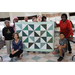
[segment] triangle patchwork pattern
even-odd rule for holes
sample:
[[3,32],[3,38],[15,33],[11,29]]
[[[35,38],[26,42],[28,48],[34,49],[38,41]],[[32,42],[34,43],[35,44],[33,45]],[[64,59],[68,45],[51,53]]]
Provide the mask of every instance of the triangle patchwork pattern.
[[15,31],[18,33],[19,33],[22,31],[20,30]]
[[40,31],[40,25],[34,30],[36,31]]
[[45,44],[47,43],[41,43],[41,49]]
[[35,31],[34,33],[35,37],[39,37],[39,36]]
[[34,24],[29,24],[29,25],[34,31]]
[[36,44],[35,45],[35,49],[40,49]]
[[34,37],[30,37],[31,40],[34,41]]
[[31,47],[33,44],[34,43],[29,43],[29,47]]
[[41,31],[41,36],[42,36],[45,31]]
[[27,35],[23,30],[22,32],[22,36],[27,36]]
[[28,43],[28,38],[27,38],[22,42],[27,43]]
[[46,42],[47,41],[46,37],[40,37]]
[[19,36],[22,36],[22,30],[19,34]]
[[22,29],[22,24],[18,24],[17,26],[21,29]]
[[40,37],[36,42],[36,43],[40,43]]
[[34,31],[29,31],[29,36],[32,32]]
[[44,24],[42,25],[45,29],[46,31],[47,27],[46,26],[48,25]]
[[53,42],[53,38],[51,38],[48,42],[48,43],[52,43]]
[[52,37],[52,36],[47,30],[47,37]]
[[22,24],[22,30],[28,25],[26,24]]
[[28,25],[23,29],[24,30],[28,30]]
[[52,25],[47,29],[49,30],[53,30],[53,25]]
[[41,31],[45,30],[45,29],[41,24]]
[[21,30],[21,26],[20,28],[17,24],[16,26],[16,30]]
[[47,49],[52,49],[48,44],[47,45]]

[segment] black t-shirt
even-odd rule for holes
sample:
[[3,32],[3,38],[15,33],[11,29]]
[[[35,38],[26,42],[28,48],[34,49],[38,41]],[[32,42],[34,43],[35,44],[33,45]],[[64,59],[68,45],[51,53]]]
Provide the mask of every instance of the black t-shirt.
[[4,27],[2,31],[2,33],[5,38],[5,40],[12,40],[13,38],[12,37],[14,32],[13,27]]

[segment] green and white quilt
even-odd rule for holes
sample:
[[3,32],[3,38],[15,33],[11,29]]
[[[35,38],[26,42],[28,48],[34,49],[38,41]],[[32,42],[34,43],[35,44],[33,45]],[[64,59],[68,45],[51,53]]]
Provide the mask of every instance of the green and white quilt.
[[49,52],[54,50],[54,22],[19,22],[15,23],[15,33],[16,31],[19,35],[21,40],[22,40],[23,44],[23,50],[28,51],[44,51]]

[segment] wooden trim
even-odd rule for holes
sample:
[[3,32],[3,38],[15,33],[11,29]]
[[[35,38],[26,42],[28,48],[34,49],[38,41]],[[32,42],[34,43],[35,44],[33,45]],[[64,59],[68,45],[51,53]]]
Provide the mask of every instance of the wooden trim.
[[55,14],[42,14],[42,16],[51,17],[61,16],[63,14],[61,13],[57,13]]

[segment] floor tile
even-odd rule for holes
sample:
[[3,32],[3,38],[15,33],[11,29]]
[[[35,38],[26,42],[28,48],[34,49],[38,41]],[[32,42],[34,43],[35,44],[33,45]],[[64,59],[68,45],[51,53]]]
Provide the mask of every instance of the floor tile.
[[25,57],[29,55],[30,54],[24,53],[23,52],[23,57]]
[[43,58],[49,59],[53,56],[48,55],[45,55]]
[[40,59],[42,57],[35,56],[32,58],[30,58],[36,61]]
[[40,62],[44,62],[48,61],[48,59],[42,58],[41,58],[37,61]]
[[35,60],[31,59],[30,59],[25,62],[37,62]]
[[34,58],[32,57],[36,56],[31,54],[26,57],[28,58]]
[[48,60],[45,62],[54,62],[56,61]]
[[56,61],[57,62],[58,57],[52,57],[48,60]]
[[22,61],[20,62],[25,62],[30,59],[26,57],[25,58],[21,58],[23,59],[17,61],[17,62]]
[[46,55],[44,54],[37,54],[36,56],[44,57]]

